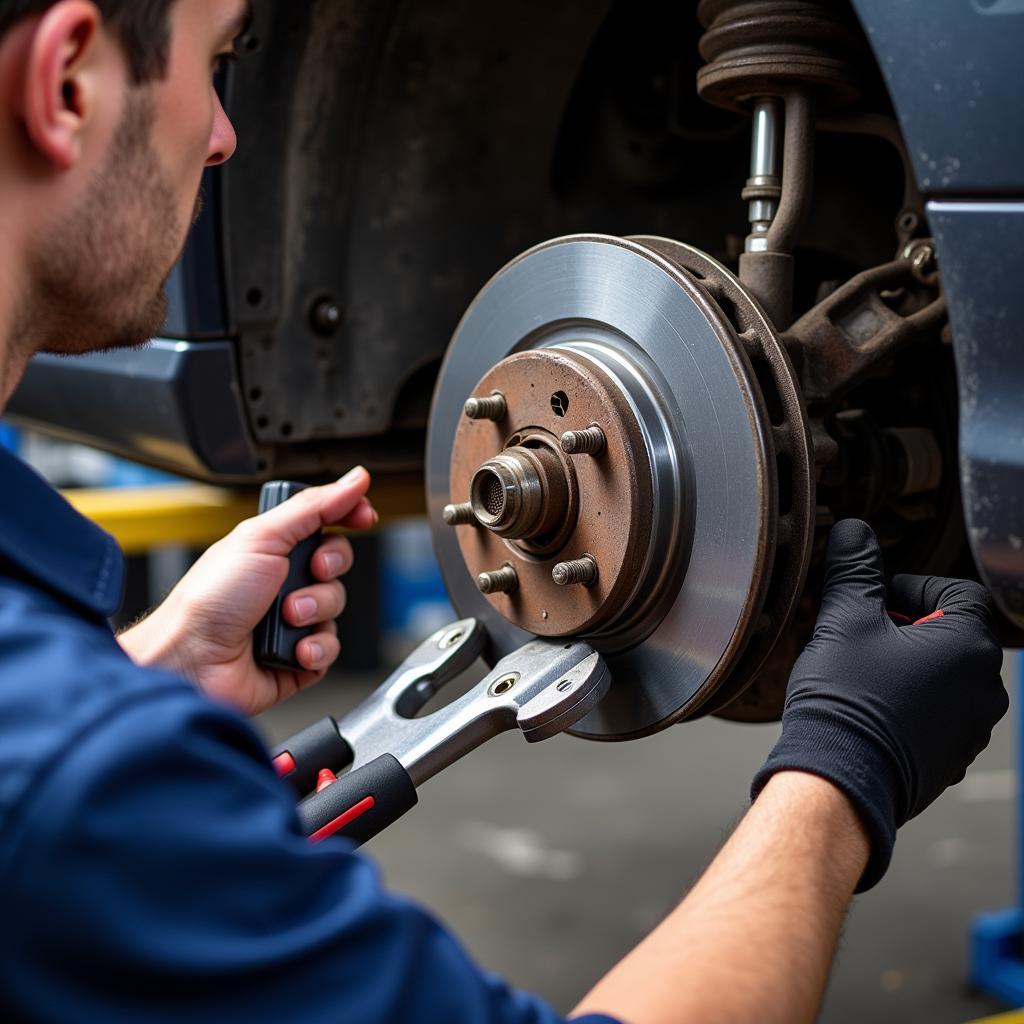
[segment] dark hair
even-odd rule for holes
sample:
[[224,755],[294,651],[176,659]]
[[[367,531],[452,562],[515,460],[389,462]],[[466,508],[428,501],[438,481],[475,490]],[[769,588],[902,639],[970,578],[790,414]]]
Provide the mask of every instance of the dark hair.
[[[105,25],[119,38],[134,82],[139,84],[166,74],[170,43],[169,12],[176,0],[93,0],[103,16]],[[0,0],[0,38],[17,22],[27,16],[44,12],[58,0]]]

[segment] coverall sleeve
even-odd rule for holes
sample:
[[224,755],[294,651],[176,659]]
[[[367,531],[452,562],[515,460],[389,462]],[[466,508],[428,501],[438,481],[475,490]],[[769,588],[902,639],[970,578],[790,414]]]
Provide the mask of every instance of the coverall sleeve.
[[266,752],[247,724],[171,679],[91,727],[46,771],[9,821],[5,886],[3,990],[35,1019],[86,1022],[246,1022],[358,1024],[552,1024],[560,1018],[537,997],[515,991],[476,965],[447,930],[424,909],[383,889],[374,865],[339,839],[313,845],[301,834],[289,792],[273,774]]

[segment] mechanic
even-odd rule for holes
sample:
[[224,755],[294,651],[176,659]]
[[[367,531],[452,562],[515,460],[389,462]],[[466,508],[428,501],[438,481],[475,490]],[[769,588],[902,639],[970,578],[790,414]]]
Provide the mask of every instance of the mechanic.
[[[36,1021],[545,1022],[559,1019],[544,1003],[483,972],[430,913],[383,889],[371,862],[337,838],[312,846],[299,829],[293,799],[246,719],[320,679],[339,652],[333,621],[342,608],[352,547],[341,536],[325,540],[311,561],[319,583],[289,596],[285,613],[292,623],[321,625],[298,649],[305,672],[267,672],[252,661],[250,634],[284,581],[289,549],[323,525],[373,526],[368,474],[361,468],[241,525],[210,549],[150,617],[115,639],[106,623],[121,593],[123,566],[116,545],[15,458],[0,456],[0,873],[4,895],[0,1000],[6,1019]],[[886,871],[897,828],[961,778],[1007,707],[987,596],[975,582],[899,576],[886,589],[877,541],[866,524],[846,520],[831,531],[823,604],[814,635],[790,679],[781,739],[754,781],[752,808],[680,906],[582,1000],[577,1019],[641,1022],[797,1022],[814,1019],[850,896],[875,884]],[[195,214],[201,171],[230,158],[236,141],[211,81],[248,17],[240,0],[0,0],[0,408],[35,351],[70,353],[142,343],[162,326],[163,284]],[[908,617],[897,626],[886,608]]]

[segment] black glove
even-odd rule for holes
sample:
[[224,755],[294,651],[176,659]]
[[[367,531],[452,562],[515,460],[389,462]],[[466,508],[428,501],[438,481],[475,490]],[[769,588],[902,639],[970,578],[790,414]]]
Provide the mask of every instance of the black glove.
[[[844,520],[834,527],[829,539],[823,601],[812,638],[797,661],[788,684],[781,737],[751,785],[754,799],[776,771],[794,769],[825,777],[844,792],[857,809],[871,838],[871,855],[857,892],[873,887],[888,867],[897,828],[922,811],[948,787],[962,780],[967,768],[989,741],[992,727],[1004,715],[1009,702],[1000,678],[1002,653],[993,632],[992,611],[986,591],[977,582],[906,575],[893,578],[887,602],[880,548],[871,528],[859,520]],[[901,614],[899,626],[890,617],[887,608]]]

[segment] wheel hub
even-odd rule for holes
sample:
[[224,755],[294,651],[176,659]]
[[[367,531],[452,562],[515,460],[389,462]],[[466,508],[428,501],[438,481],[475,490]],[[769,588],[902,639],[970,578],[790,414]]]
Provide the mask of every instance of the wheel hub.
[[[511,589],[486,594],[492,608],[518,627],[543,636],[609,633],[625,612],[645,565],[652,539],[654,470],[639,421],[624,392],[593,356],[561,346],[511,355],[489,370],[474,389],[474,394],[500,394],[504,400],[505,415],[497,421],[462,417],[457,427],[451,457],[450,494],[455,500],[466,494],[475,518],[457,530],[458,543],[467,569],[474,578],[502,567],[513,567],[518,581]],[[571,454],[563,450],[562,435],[597,427],[602,439],[599,452]],[[584,582],[571,583],[556,568],[587,556],[595,567]],[[668,474],[662,486],[674,486]]]

